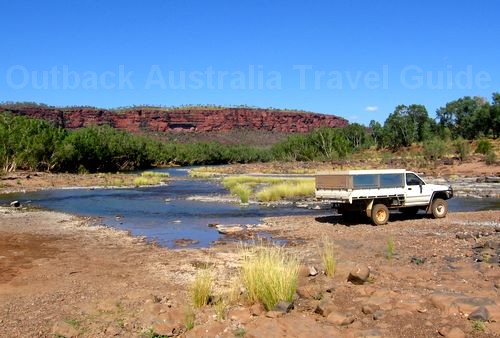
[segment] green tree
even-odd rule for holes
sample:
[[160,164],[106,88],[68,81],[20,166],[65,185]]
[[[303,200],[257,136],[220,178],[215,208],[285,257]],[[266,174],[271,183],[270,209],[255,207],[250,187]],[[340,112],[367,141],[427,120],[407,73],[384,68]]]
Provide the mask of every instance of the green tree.
[[436,113],[439,120],[439,126],[441,130],[446,128],[449,129],[453,138],[462,137],[466,139],[473,139],[484,135],[486,136],[494,133],[494,118],[492,118],[492,110],[488,101],[481,97],[474,97],[466,96],[457,100],[448,103],[443,107],[439,108]]
[[384,146],[384,130],[382,126],[378,121],[372,120],[371,120],[369,124],[369,128],[371,132],[371,136],[376,147],[379,148],[383,146]]
[[367,141],[367,134],[366,127],[360,124],[356,123],[352,123],[342,129],[345,136],[350,143],[352,148],[357,150],[361,148],[366,145]]

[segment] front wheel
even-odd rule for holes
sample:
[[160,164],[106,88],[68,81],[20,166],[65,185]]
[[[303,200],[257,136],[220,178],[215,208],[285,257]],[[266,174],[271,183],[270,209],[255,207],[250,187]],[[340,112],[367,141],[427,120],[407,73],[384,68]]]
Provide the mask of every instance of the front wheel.
[[383,225],[387,223],[389,218],[389,210],[386,205],[382,204],[376,204],[372,207],[371,218],[374,225]]
[[446,216],[448,211],[448,205],[447,201],[440,198],[437,198],[433,200],[431,208],[432,213],[434,218],[442,218]]

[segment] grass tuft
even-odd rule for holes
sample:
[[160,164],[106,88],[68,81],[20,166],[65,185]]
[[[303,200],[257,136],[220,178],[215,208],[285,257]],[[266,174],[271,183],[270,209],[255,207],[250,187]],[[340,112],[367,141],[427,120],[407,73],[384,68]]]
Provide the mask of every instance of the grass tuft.
[[486,330],[486,327],[484,322],[480,320],[473,320],[472,323],[472,328],[474,331],[483,332]]
[[141,175],[143,177],[158,177],[163,178],[171,176],[166,172],[162,172],[144,171],[146,172],[142,172]]
[[160,177],[145,177],[141,176],[134,179],[134,184],[136,187],[141,186],[156,185],[160,183],[161,181]]
[[195,315],[193,309],[189,306],[188,305],[185,309],[185,314],[184,312],[185,320],[185,326],[188,331],[193,329],[195,324]]
[[272,310],[279,301],[292,301],[297,287],[299,264],[299,260],[294,256],[286,253],[282,247],[276,246],[255,246],[243,248],[242,280],[247,290],[249,299],[254,302],[260,301],[267,310]]
[[222,321],[226,318],[226,314],[227,304],[226,300],[221,296],[214,304],[214,307],[216,315],[216,319],[220,321]]
[[291,180],[286,182],[269,186],[257,192],[256,196],[258,200],[263,202],[276,201],[283,199],[289,198],[302,197],[313,197],[315,189],[315,184],[314,180]]
[[393,237],[389,237],[387,240],[386,249],[386,258],[390,260],[393,258],[395,251],[395,243]]
[[335,272],[336,264],[335,254],[334,252],[333,243],[332,241],[325,237],[323,240],[321,253],[321,257],[323,262],[323,265],[325,270],[325,274],[329,277],[333,277]]
[[199,308],[208,304],[210,294],[212,290],[213,280],[212,271],[208,269],[203,269],[196,274],[195,279],[191,285],[190,290],[192,302],[195,307]]

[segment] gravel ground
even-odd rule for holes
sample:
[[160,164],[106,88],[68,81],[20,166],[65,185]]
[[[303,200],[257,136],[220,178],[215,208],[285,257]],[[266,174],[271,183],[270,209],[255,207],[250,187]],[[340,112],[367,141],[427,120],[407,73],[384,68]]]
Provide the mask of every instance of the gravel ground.
[[[240,234],[211,248],[170,250],[157,247],[141,238],[135,238],[124,232],[100,226],[95,221],[60,213],[0,208],[0,337],[56,336],[81,337],[147,336],[153,333],[187,336],[255,337],[270,336],[401,337],[434,337],[461,332],[467,337],[492,337],[500,335],[500,299],[499,243],[500,211],[494,211],[450,214],[446,219],[434,220],[422,214],[407,220],[396,214],[387,226],[376,227],[360,222],[348,222],[336,216],[313,217],[309,216],[266,218],[267,232],[274,239],[285,240],[287,250],[299,256],[303,265],[299,279],[299,294],[290,313],[267,312],[241,299],[228,303],[225,320],[215,320],[216,309],[211,305],[195,311],[194,329],[186,331],[187,298],[189,285],[199,267],[210,265],[215,271],[216,280],[213,293],[218,294],[235,288],[240,260],[240,240],[256,239],[257,233],[250,231]],[[325,238],[333,240],[338,268],[333,278],[327,278],[322,272],[319,247]],[[361,267],[370,269],[370,274],[363,285],[356,285],[347,280],[350,273]],[[489,312],[485,322],[471,321],[468,316],[482,306]],[[312,265],[319,271],[318,276],[307,276]],[[394,248],[388,257],[388,245],[394,242]]]

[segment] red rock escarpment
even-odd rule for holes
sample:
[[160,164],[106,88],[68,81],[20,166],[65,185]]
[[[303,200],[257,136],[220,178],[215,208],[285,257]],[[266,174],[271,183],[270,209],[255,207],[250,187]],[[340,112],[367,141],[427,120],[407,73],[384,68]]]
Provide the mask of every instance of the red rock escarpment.
[[227,131],[235,129],[260,130],[274,132],[290,133],[299,132],[307,132],[319,127],[342,127],[348,124],[347,120],[337,116],[321,114],[273,109],[246,108],[176,108],[172,109],[160,108],[136,108],[112,110],[84,107],[71,107],[61,108],[38,105],[16,105],[0,105],[0,111],[8,111],[16,115],[20,115],[48,120],[59,126],[71,129],[100,124],[108,124],[113,127],[133,132],[212,132]]

